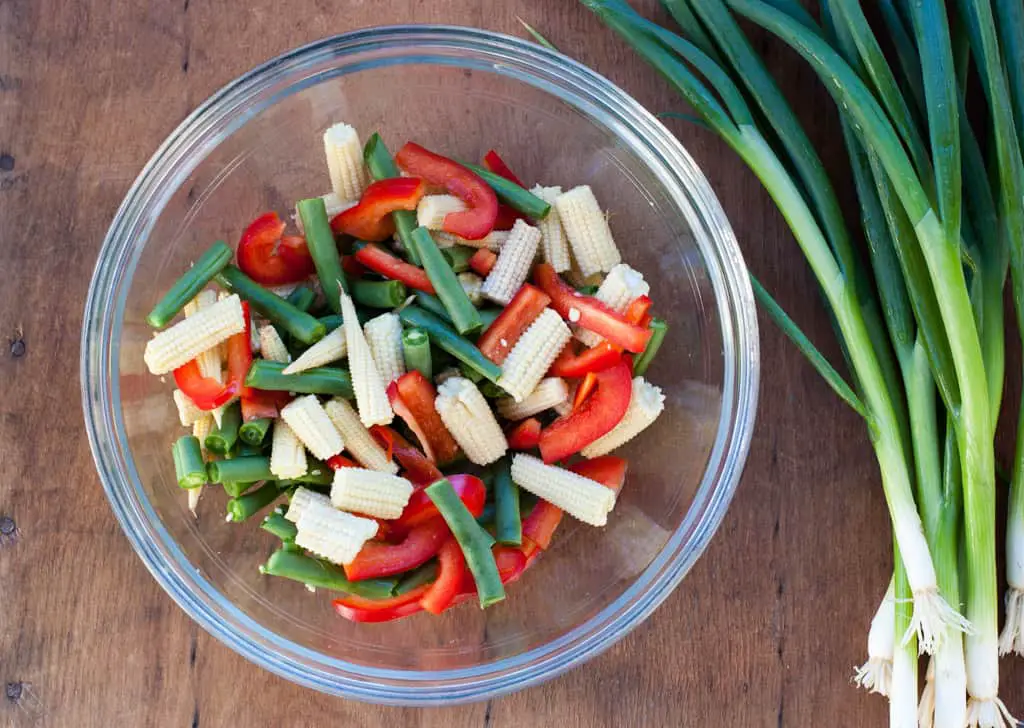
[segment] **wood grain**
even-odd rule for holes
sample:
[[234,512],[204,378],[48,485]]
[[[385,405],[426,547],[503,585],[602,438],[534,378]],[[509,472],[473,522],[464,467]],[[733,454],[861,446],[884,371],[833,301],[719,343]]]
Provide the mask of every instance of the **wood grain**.
[[[448,22],[522,34],[517,14],[544,31],[560,48],[613,79],[655,112],[682,108],[663,82],[575,2],[369,1],[184,0],[152,4],[120,0],[1,0],[0,11],[0,444],[0,514],[15,519],[20,537],[0,547],[0,681],[9,685],[8,699],[0,699],[0,724],[17,727],[306,725],[399,726],[743,726],[884,725],[886,704],[849,686],[852,667],[863,659],[868,622],[889,576],[890,552],[886,512],[863,428],[775,330],[766,324],[762,337],[763,377],[759,424],[742,487],[715,541],[679,590],[640,629],[583,668],[527,692],[471,706],[421,711],[366,706],[309,692],[258,669],[201,632],[161,591],[126,544],[99,486],[83,432],[79,405],[78,340],[88,276],[107,225],[134,177],[160,142],[194,106],[227,81],[279,52],[332,33],[386,22]],[[680,122],[673,128],[704,168],[732,219],[750,265],[829,354],[837,353],[813,283],[778,212],[739,161],[712,136]],[[762,46],[794,98],[817,146],[843,179],[838,127],[828,100],[805,67],[773,43]],[[1024,713],[1024,669],[1007,661],[1002,684],[1010,706]]]

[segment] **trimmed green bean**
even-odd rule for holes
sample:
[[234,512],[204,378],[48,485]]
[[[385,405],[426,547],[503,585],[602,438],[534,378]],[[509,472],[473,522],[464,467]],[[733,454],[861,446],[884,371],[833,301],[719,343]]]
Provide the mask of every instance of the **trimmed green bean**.
[[479,313],[483,326],[481,330],[481,333],[491,326],[498,316],[502,313],[503,309],[494,307],[479,308],[478,314]]
[[404,302],[408,295],[406,287],[401,281],[394,280],[380,281],[369,281],[357,280],[352,282],[351,287],[353,300],[357,303],[369,307],[381,309],[395,309]]
[[413,231],[412,236],[421,259],[423,268],[459,334],[466,335],[480,330],[482,323],[479,315],[446,259],[426,228],[418,227]]
[[189,270],[178,279],[158,302],[147,316],[147,321],[153,328],[161,328],[171,321],[184,307],[192,299],[229,263],[233,255],[232,249],[222,241],[217,241],[195,261]]
[[271,418],[259,418],[242,423],[238,431],[238,435],[242,442],[257,447],[263,442],[266,435],[273,422]]
[[256,484],[256,481],[228,481],[221,484],[223,489],[227,495],[233,498],[240,497]]
[[509,458],[503,458],[496,463],[494,492],[496,539],[499,544],[519,546],[522,542],[522,526],[520,518],[519,488],[513,481],[511,475],[511,464]]
[[484,378],[482,373],[476,370],[472,367],[462,362],[459,366],[459,368],[465,378],[466,378],[477,384],[481,382]]
[[503,389],[493,382],[489,381],[483,381],[478,384],[478,388],[485,398],[494,399],[502,398],[508,396],[508,393]]
[[181,436],[172,446],[172,455],[178,486],[185,489],[190,489],[202,486],[207,482],[207,473],[199,441],[195,436]]
[[241,422],[241,410],[240,403],[237,399],[223,409],[220,426],[213,429],[207,436],[205,440],[205,446],[208,451],[221,455],[227,455],[234,447],[238,439]]
[[633,370],[634,376],[642,376],[647,370],[660,349],[666,335],[668,328],[667,322],[659,318],[653,318],[650,323],[650,327],[652,334],[643,352],[639,355],[635,357]]
[[327,215],[324,200],[319,197],[298,201],[297,210],[303,225],[308,248],[320,281],[328,305],[335,313],[340,312],[340,294],[343,289],[347,293],[349,289],[347,278],[342,268],[334,236]]
[[318,588],[342,592],[371,599],[382,599],[390,597],[397,584],[396,579],[373,579],[354,582],[348,580],[340,568],[325,561],[315,559],[287,549],[282,549],[273,553],[265,564],[259,568],[262,574],[286,578]]
[[234,265],[226,265],[215,277],[217,283],[248,301],[258,312],[277,326],[305,344],[313,344],[325,335],[327,329],[317,319],[255,282]]
[[424,330],[415,327],[404,330],[402,336],[403,352],[407,371],[417,370],[428,380],[432,379],[432,361],[429,337]]
[[284,542],[294,541],[297,531],[297,526],[292,522],[286,519],[280,509],[276,509],[265,517],[260,527],[264,530],[274,535]]
[[477,523],[483,526],[490,525],[494,523],[496,515],[496,504],[492,501],[486,503],[481,513],[481,515],[476,518]]
[[436,296],[420,291],[416,291],[414,295],[419,306],[433,314],[449,324],[451,323],[451,319],[443,303]]
[[280,493],[275,482],[269,481],[258,489],[241,496],[230,499],[227,505],[227,511],[231,521],[236,522],[244,521],[267,506],[279,497]]
[[244,456],[231,459],[211,461],[207,466],[207,473],[211,483],[226,483],[230,482],[247,483],[263,480],[276,480],[276,476],[270,471],[270,458],[265,456]]
[[395,596],[400,596],[421,586],[431,583],[436,580],[439,570],[439,566],[437,560],[431,560],[404,575],[401,579],[394,591]]
[[350,399],[354,396],[349,372],[343,369],[330,367],[320,367],[307,370],[298,374],[286,375],[282,373],[287,364],[257,358],[253,363],[245,379],[246,386],[273,391],[285,391],[309,394],[335,395]]
[[229,457],[258,456],[263,455],[265,448],[263,445],[253,445],[243,442],[239,442]]
[[469,246],[456,245],[451,247],[442,249],[442,253],[445,257],[449,265],[455,273],[461,273],[470,270],[469,262],[470,258],[477,252],[477,249]]
[[333,483],[334,471],[323,462],[309,456],[307,463],[307,469],[306,473],[293,479],[297,483],[317,485],[329,485]]
[[545,218],[550,211],[551,205],[522,187],[478,165],[463,163],[463,165],[478,175],[493,189],[500,200],[531,218],[537,220]]
[[408,306],[400,311],[399,315],[406,324],[423,329],[434,344],[443,349],[460,361],[470,366],[491,381],[496,383],[502,372],[501,368],[488,359],[468,340],[460,336],[447,324],[436,316],[416,306]]
[[491,547],[495,543],[494,538],[480,526],[461,500],[448,480],[443,479],[426,488],[427,495],[436,506],[462,548],[468,568],[473,575],[477,588],[480,606],[485,608],[505,599],[505,593]]
[[[364,145],[364,161],[374,180],[395,178],[400,176],[400,172],[389,151],[378,133],[374,133]],[[411,263],[415,265],[420,265],[420,257],[415,247],[415,242],[412,238],[412,231],[417,227],[416,214],[411,211],[400,210],[392,213],[392,217],[396,227],[396,232]]]
[[293,290],[286,298],[289,303],[304,312],[308,312],[314,301],[316,296],[315,292],[307,286],[300,285]]

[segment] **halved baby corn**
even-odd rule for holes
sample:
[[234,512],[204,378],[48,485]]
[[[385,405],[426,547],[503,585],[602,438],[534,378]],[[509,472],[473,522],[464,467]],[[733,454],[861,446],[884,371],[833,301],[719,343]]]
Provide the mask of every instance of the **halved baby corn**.
[[273,427],[271,451],[270,471],[280,479],[289,479],[298,477],[305,474],[308,469],[305,448],[292,429],[283,419],[276,419]]
[[340,434],[315,395],[309,394],[293,400],[280,411],[281,419],[291,428],[295,435],[315,457],[324,460],[340,453],[344,448],[344,443]]
[[537,223],[541,233],[541,247],[543,260],[552,265],[556,272],[562,273],[569,270],[571,266],[571,258],[568,241],[564,232],[560,216],[554,202],[563,193],[560,186],[545,187],[538,185],[530,190],[536,196],[551,204],[552,208],[547,216]]
[[573,188],[557,197],[553,205],[559,216],[573,253],[581,272],[585,277],[595,273],[610,271],[612,267],[621,262],[621,256],[612,236],[607,220],[596,199],[591,188],[587,184]]
[[592,458],[606,454],[630,441],[653,423],[664,409],[665,396],[660,388],[647,382],[643,377],[634,377],[632,385],[632,394],[629,406],[621,421],[609,432],[583,448],[580,453],[587,458]]
[[452,376],[439,385],[435,406],[442,421],[471,462],[481,465],[487,465],[501,458],[508,449],[508,443],[487,401],[473,382],[461,376]]
[[351,379],[360,418],[366,427],[389,424],[395,418],[386,393],[386,384],[378,371],[362,328],[359,324],[354,304],[349,296],[342,291],[341,296],[341,306],[348,351],[348,356]]
[[536,457],[521,453],[514,456],[511,468],[512,480],[522,488],[560,508],[579,520],[594,526],[604,526],[607,521],[607,516],[614,506],[616,498],[614,491],[597,482],[556,466],[548,465]]
[[485,280],[480,292],[487,298],[506,306],[528,277],[540,242],[541,235],[540,230],[519,219],[515,223],[508,239],[501,249],[496,262]]
[[296,359],[284,369],[282,373],[287,375],[296,374],[306,370],[326,365],[342,358],[346,355],[348,350],[344,324],[330,332],[317,342],[307,349]]
[[348,401],[341,398],[335,398],[325,403],[324,408],[331,421],[340,434],[345,444],[345,448],[360,464],[369,469],[396,475],[399,469],[397,464],[389,458],[385,450],[380,446],[360,420],[355,410]]
[[330,499],[333,507],[385,519],[396,519],[400,517],[412,494],[414,489],[409,481],[399,476],[372,470],[357,468],[340,468],[335,473]]
[[405,364],[402,340],[402,327],[398,315],[390,312],[380,315],[368,321],[364,326],[363,331],[378,372],[382,380],[386,384],[399,378],[405,373]]
[[497,401],[497,409],[500,415],[506,419],[515,421],[527,418],[568,401],[569,394],[568,387],[564,379],[557,377],[550,377],[541,380],[530,394],[519,402],[511,397],[502,398]]
[[536,387],[571,337],[571,332],[568,326],[554,310],[547,308],[536,319],[517,342],[502,366],[502,374],[497,383],[517,401],[523,401]]
[[351,562],[357,555],[365,542],[374,537],[378,529],[378,524],[371,519],[361,518],[337,509],[328,504],[314,501],[308,504],[296,521],[297,530],[295,544],[333,563],[340,564]]
[[196,358],[200,354],[213,348],[233,335],[245,331],[246,322],[240,298],[236,295],[230,295],[224,299],[198,311],[193,315],[156,334],[146,345],[144,359],[151,373],[155,375],[166,374]]

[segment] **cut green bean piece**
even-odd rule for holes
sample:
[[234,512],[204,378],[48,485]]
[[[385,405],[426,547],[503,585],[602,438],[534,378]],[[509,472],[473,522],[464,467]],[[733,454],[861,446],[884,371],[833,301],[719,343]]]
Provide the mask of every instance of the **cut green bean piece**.
[[259,359],[254,361],[245,379],[246,386],[264,390],[296,392],[295,393],[333,395],[349,399],[354,397],[349,371],[343,369],[330,367],[317,367],[297,374],[287,375],[281,373],[288,364]]
[[494,399],[506,397],[509,396],[507,392],[496,384],[490,381],[483,381],[478,383],[478,388],[485,398]]
[[230,499],[227,505],[227,511],[231,521],[236,522],[244,521],[270,504],[280,496],[280,492],[275,482],[269,481],[258,489],[241,496]]
[[469,246],[456,245],[442,250],[442,253],[445,257],[449,265],[455,273],[461,273],[470,270],[469,261],[477,251],[477,249]]
[[463,363],[468,365],[490,380],[496,383],[502,372],[501,368],[485,357],[476,346],[461,336],[447,324],[436,316],[415,306],[408,306],[400,311],[399,315],[405,324],[423,329],[434,344],[446,351]]
[[411,236],[421,257],[422,265],[429,279],[459,334],[464,335],[480,330],[482,323],[477,310],[470,300],[451,267],[426,228],[416,227]]
[[253,445],[243,442],[239,442],[229,457],[259,456],[264,454],[265,447],[261,445]]
[[478,165],[462,163],[468,168],[478,175],[493,189],[500,200],[531,218],[537,220],[545,218],[550,211],[551,205],[522,187]]
[[657,318],[653,318],[650,323],[651,336],[643,352],[639,355],[635,357],[633,370],[634,376],[642,376],[647,370],[660,349],[664,340],[668,329],[668,325],[663,319]]
[[312,558],[290,550],[282,549],[273,553],[260,569],[260,573],[291,579],[318,588],[341,592],[372,599],[382,599],[390,597],[397,584],[396,579],[373,579],[354,582],[347,579],[340,568],[328,562]]
[[481,333],[491,326],[496,319],[501,314],[503,309],[494,307],[486,307],[478,310],[483,325],[481,331]]
[[289,542],[294,541],[297,531],[297,526],[293,523],[285,518],[283,514],[275,510],[266,516],[261,525],[262,529],[276,536],[284,542]]
[[238,439],[241,422],[241,415],[240,402],[236,400],[225,407],[222,413],[220,426],[213,429],[207,436],[205,440],[205,446],[208,451],[221,455],[227,455],[234,447]]
[[513,481],[511,475],[511,464],[509,458],[503,458],[496,463],[494,492],[496,539],[500,544],[518,546],[522,544],[522,526],[520,518],[519,488]]
[[427,495],[436,506],[462,548],[467,565],[474,578],[477,588],[480,606],[485,608],[505,599],[505,593],[491,547],[495,542],[493,537],[479,525],[447,479],[443,479],[426,488]]
[[323,462],[311,457],[308,457],[306,474],[293,478],[295,482],[304,484],[321,485],[329,485],[333,483],[334,471]]
[[334,236],[327,215],[324,200],[319,197],[298,201],[297,210],[303,225],[308,248],[320,281],[328,306],[336,313],[340,312],[340,294],[343,289],[347,293],[349,289],[347,278],[342,268]]
[[[370,173],[374,180],[386,179],[399,177],[401,173],[386,146],[378,133],[374,133],[364,146],[364,161]],[[392,213],[392,217],[396,227],[396,232],[410,262],[414,265],[420,265],[420,257],[412,237],[412,232],[417,226],[416,214],[411,211],[400,210]]]
[[406,572],[406,575],[402,577],[394,591],[395,596],[399,596],[409,592],[423,585],[431,583],[436,580],[439,570],[439,566],[437,560],[431,560],[410,572]]
[[351,287],[353,300],[359,304],[373,308],[384,309],[393,309],[402,304],[408,295],[406,287],[401,281],[394,280],[382,281],[368,281],[358,280],[352,282]]
[[214,277],[217,283],[248,301],[262,315],[282,330],[306,344],[313,344],[325,335],[326,329],[317,319],[255,282],[235,266],[227,265]]
[[177,480],[179,487],[189,489],[203,486],[207,481],[207,472],[198,438],[191,436],[181,436],[172,447],[172,456]]
[[328,334],[342,325],[343,320],[340,314],[332,314],[318,319],[324,325]]
[[577,289],[580,294],[586,296],[591,296],[595,295],[599,288],[599,286],[593,285],[583,285]]
[[241,482],[229,481],[221,484],[226,494],[231,497],[234,498],[240,497],[252,488],[256,483],[256,481]]
[[315,292],[307,286],[297,286],[285,299],[292,305],[304,312],[308,312],[314,301],[316,296]]
[[262,480],[275,480],[276,476],[270,471],[270,458],[265,456],[245,456],[231,459],[212,461],[207,466],[207,472],[211,483],[226,483],[231,482],[250,483]]
[[445,321],[446,323],[451,324],[451,319],[443,303],[436,296],[420,291],[416,291],[414,295],[419,306]]
[[417,370],[428,380],[432,379],[432,361],[429,337],[423,329],[413,327],[405,330],[402,335],[403,353],[407,371]]
[[230,261],[234,252],[224,241],[218,241],[197,259],[190,269],[175,282],[147,316],[147,321],[153,328],[160,328],[168,324]]
[[241,424],[238,435],[242,442],[254,446],[258,446],[263,442],[266,435],[273,422],[271,418],[258,418]]

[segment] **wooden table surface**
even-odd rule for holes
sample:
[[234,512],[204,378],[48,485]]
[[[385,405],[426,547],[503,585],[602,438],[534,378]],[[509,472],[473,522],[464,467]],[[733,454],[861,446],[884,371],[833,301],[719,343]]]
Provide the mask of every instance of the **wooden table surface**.
[[[301,689],[252,665],[201,631],[152,580],[115,523],[96,476],[83,429],[78,375],[79,335],[88,277],[107,226],[131,182],[160,142],[195,106],[227,81],[280,52],[332,33],[388,22],[445,22],[522,34],[517,14],[542,29],[558,47],[606,75],[655,111],[682,109],[679,101],[650,69],[575,2],[452,0],[238,1],[0,0],[0,480],[0,515],[16,522],[18,538],[0,537],[0,682],[7,685],[0,716],[4,726],[275,726],[325,724],[360,726],[741,726],[884,725],[886,704],[851,687],[852,667],[864,659],[867,626],[891,569],[887,520],[877,472],[863,428],[771,325],[763,326],[761,402],[757,430],[741,488],[712,546],[683,584],[647,622],[591,663],[542,686],[485,703],[428,711],[359,705]],[[681,123],[674,129],[708,175],[729,214],[751,267],[831,355],[835,354],[828,322],[786,225],[750,173],[712,135]],[[837,124],[830,103],[807,69],[773,43],[762,43],[828,163],[843,175]],[[1024,669],[1004,662],[1003,690],[1012,708],[1024,713]],[[837,185],[849,203],[849,184]]]

